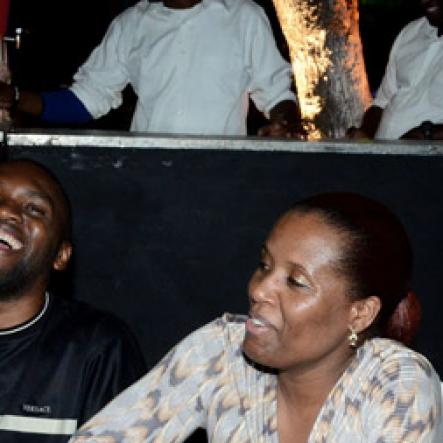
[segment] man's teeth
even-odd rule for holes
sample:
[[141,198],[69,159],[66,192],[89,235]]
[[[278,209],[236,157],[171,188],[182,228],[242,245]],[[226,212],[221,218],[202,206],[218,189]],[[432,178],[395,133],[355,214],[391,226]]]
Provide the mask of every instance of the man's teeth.
[[256,318],[253,318],[251,319],[253,324],[254,324],[254,326],[260,327],[264,327],[265,325],[266,324],[262,321]]
[[6,245],[12,250],[18,250],[22,248],[23,246],[21,242],[11,235],[5,232],[0,232],[0,242],[1,242]]

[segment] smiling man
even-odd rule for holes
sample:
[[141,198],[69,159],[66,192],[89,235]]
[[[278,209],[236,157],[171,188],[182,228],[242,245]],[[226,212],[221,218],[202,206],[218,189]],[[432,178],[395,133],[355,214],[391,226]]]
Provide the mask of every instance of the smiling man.
[[109,314],[102,313],[82,303],[54,296],[47,291],[51,272],[65,270],[72,252],[70,237],[70,211],[64,192],[57,180],[41,165],[26,159],[0,163],[0,441],[11,443],[57,443],[66,442],[75,429],[119,392],[144,373],[145,366],[137,345],[123,324]]
[[420,0],[425,13],[425,16],[408,24],[397,37],[392,48],[385,74],[380,87],[371,107],[367,110],[361,128],[351,128],[348,132],[351,138],[402,139],[443,139],[443,0]]

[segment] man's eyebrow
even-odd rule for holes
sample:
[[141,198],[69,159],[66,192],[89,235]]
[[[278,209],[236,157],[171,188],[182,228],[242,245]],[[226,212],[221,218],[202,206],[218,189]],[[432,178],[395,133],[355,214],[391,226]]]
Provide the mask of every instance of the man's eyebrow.
[[55,205],[54,203],[54,199],[48,194],[44,192],[34,191],[27,191],[25,194],[30,197],[34,197],[44,201],[50,205],[52,209]]
[[[47,202],[53,209],[55,206],[55,202],[54,200],[49,193],[41,191],[33,190],[25,190],[24,194],[30,197],[34,197],[44,201]],[[5,181],[1,179],[0,180],[0,187],[1,187],[5,185]]]

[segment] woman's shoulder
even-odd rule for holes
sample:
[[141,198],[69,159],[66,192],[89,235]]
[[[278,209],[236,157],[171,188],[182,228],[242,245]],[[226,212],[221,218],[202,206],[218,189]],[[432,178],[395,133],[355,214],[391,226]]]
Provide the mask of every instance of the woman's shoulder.
[[240,314],[225,313],[218,317],[199,328],[195,331],[219,331],[217,332],[223,331],[227,329],[234,330],[240,329],[244,330],[245,323],[248,316]]
[[207,344],[210,348],[219,347],[225,348],[228,347],[238,347],[242,343],[244,336],[244,326],[247,317],[243,315],[226,313],[221,316],[198,328],[189,334],[181,343],[187,345],[204,346]]
[[440,387],[440,382],[439,377],[429,360],[423,355],[393,340],[380,338],[375,338],[368,341],[363,345],[358,354],[362,362],[365,360],[367,369],[366,374],[373,379],[376,378],[383,386],[391,385],[397,381],[403,385],[408,384],[428,384],[434,388]]
[[356,378],[349,388],[355,396],[353,401],[360,400],[360,424],[366,435],[374,436],[372,441],[411,441],[435,443],[441,441],[442,430],[441,387],[439,378],[431,364],[424,356],[392,340],[375,338],[367,341],[358,351],[356,361],[355,371],[352,375]]
[[405,365],[418,365],[429,371],[435,371],[428,359],[423,355],[394,340],[383,338],[374,338],[368,341],[363,345],[363,349],[374,359],[378,360],[383,365],[388,365],[395,362]]
[[245,328],[245,323],[247,316],[238,314],[224,313],[223,315],[217,318],[196,331],[197,335],[206,337],[210,340],[219,337],[231,344],[237,344],[243,341]]

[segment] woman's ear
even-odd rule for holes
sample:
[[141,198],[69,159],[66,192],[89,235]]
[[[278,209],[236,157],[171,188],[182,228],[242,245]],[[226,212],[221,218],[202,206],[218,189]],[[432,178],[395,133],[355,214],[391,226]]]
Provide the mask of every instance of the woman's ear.
[[63,241],[59,248],[59,249],[55,258],[53,262],[53,269],[57,271],[61,271],[65,269],[66,268],[72,253],[72,247],[71,243],[67,241]]
[[381,302],[378,296],[371,296],[360,300],[353,301],[352,304],[350,314],[349,328],[353,330],[357,333],[361,333],[370,327],[373,323],[381,309]]

